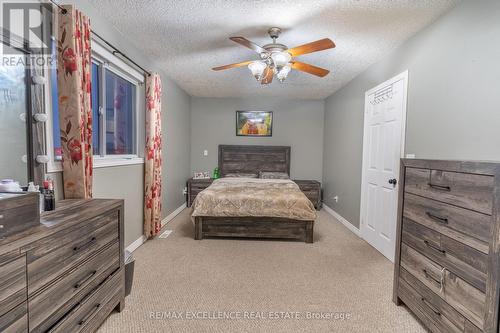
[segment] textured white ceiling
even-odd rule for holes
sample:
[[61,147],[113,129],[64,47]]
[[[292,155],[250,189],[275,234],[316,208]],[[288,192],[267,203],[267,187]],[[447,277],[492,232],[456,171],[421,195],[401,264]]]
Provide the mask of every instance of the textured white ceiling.
[[[225,97],[264,96],[322,99],[330,95],[414,34],[451,8],[459,0],[387,0],[383,1],[329,0],[89,0],[98,10],[107,19],[133,43],[158,63],[173,80],[192,96]],[[229,40],[229,36],[243,36],[262,46],[271,41],[267,34],[267,29],[273,26],[281,27],[283,32],[278,41],[290,47],[328,37],[336,43],[337,48],[297,57],[301,61],[329,69],[331,73],[323,79],[302,72],[292,71],[284,84],[275,81],[269,86],[261,86],[245,67],[216,72],[210,69],[216,66],[259,58],[257,54]]]

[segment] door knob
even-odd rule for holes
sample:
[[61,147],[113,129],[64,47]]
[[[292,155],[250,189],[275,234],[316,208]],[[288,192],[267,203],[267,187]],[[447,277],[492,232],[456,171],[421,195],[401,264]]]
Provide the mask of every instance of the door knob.
[[390,179],[389,178],[388,183],[393,185],[395,186],[397,183],[397,179],[393,178],[394,179]]

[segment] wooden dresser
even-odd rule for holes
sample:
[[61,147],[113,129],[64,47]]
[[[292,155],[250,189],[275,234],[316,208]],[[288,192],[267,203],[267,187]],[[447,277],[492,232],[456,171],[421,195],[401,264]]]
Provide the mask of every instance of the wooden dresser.
[[500,163],[403,159],[401,164],[399,210],[395,266],[394,294],[393,299],[396,304],[404,303],[433,332],[479,332],[498,333],[498,325],[500,270]]
[[321,184],[319,181],[311,180],[293,180],[299,187],[301,190],[306,196],[313,204],[316,210],[320,210],[322,205],[321,188]]
[[93,199],[91,200],[67,200],[59,202],[55,211],[41,214],[40,225],[0,240],[0,332],[94,332],[111,312],[116,308],[121,311],[124,306],[125,291],[123,230],[123,200]]
[[198,193],[202,191],[212,184],[212,183],[214,179],[211,178],[207,179],[198,179],[190,178],[187,182],[187,205],[189,208],[192,204]]

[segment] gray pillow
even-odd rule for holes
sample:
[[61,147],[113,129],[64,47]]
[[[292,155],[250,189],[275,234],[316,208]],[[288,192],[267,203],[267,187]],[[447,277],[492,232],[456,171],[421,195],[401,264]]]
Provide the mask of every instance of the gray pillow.
[[233,178],[258,178],[258,175],[254,173],[229,173],[224,176],[224,177]]
[[259,174],[259,178],[264,179],[289,179],[289,175],[287,173],[283,172],[272,172],[260,171]]

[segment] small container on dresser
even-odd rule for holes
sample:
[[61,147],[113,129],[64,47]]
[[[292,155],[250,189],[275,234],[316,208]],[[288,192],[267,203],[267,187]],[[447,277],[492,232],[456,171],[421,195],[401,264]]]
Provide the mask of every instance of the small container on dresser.
[[212,184],[213,180],[213,178],[199,179],[190,178],[187,182],[187,206],[190,207],[198,194]]
[[319,181],[311,180],[293,180],[299,187],[300,189],[313,204],[316,209],[316,210],[320,210],[322,205],[321,188],[321,184]]
[[403,159],[401,165],[399,202],[393,299],[396,304],[404,303],[432,332],[479,332],[498,333],[498,325],[500,270],[500,163],[485,162]]

